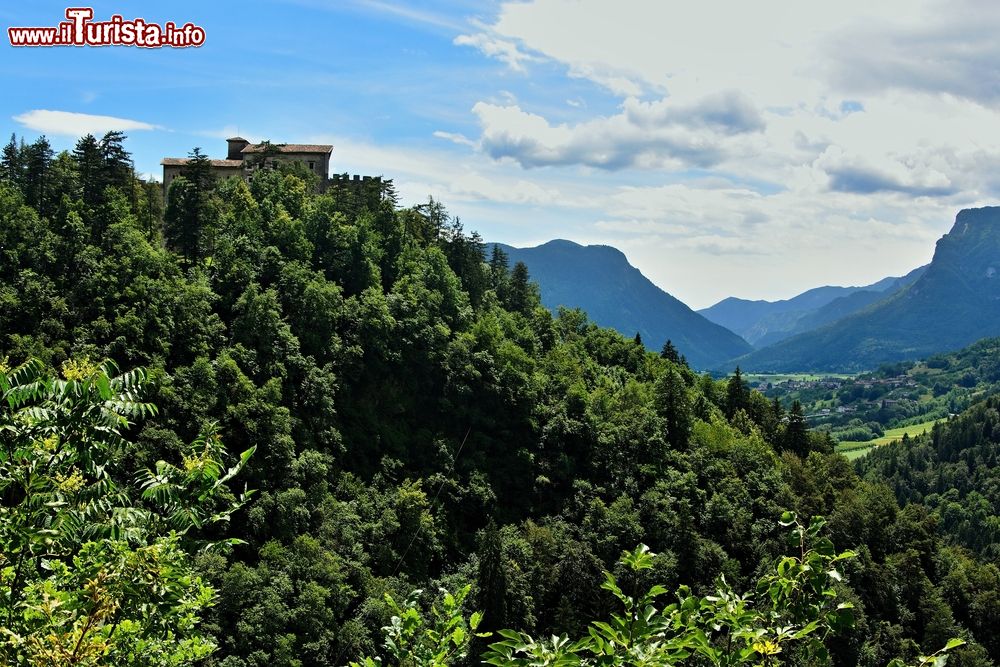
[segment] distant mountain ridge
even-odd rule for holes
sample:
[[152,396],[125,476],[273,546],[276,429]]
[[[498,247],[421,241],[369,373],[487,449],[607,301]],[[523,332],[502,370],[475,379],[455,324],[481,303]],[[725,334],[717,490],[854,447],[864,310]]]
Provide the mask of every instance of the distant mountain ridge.
[[1000,206],[961,210],[951,230],[938,241],[933,259],[921,276],[910,285],[852,315],[754,352],[740,359],[739,363],[748,370],[785,372],[793,370],[850,371],[874,368],[882,363],[913,359],[963,347],[985,337],[1000,335]]
[[825,286],[814,288],[788,299],[775,301],[751,300],[729,297],[710,307],[697,311],[708,319],[733,331],[757,348],[765,347],[795,335],[829,323],[858,311],[915,281],[923,272],[926,267],[920,267],[901,277],[888,277],[867,286],[849,287]]
[[572,241],[557,239],[532,248],[519,248],[499,243],[486,243],[487,254],[495,244],[508,254],[511,265],[519,261],[525,263],[533,280],[539,284],[543,304],[553,312],[560,306],[583,309],[594,323],[616,329],[624,335],[631,336],[638,332],[648,348],[658,350],[668,338],[695,368],[709,368],[751,351],[751,346],[732,331],[710,321],[655,285],[630,263],[620,250],[604,245],[583,246]]

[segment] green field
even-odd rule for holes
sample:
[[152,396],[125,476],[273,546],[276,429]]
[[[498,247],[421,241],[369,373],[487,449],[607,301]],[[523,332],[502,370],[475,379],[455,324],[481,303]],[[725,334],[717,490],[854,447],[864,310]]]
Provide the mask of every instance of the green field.
[[904,434],[913,437],[929,431],[935,423],[947,419],[939,419],[922,422],[918,424],[886,430],[883,436],[873,440],[861,442],[857,441],[842,441],[837,445],[836,450],[845,455],[848,459],[853,460],[867,453],[875,447],[902,439]]

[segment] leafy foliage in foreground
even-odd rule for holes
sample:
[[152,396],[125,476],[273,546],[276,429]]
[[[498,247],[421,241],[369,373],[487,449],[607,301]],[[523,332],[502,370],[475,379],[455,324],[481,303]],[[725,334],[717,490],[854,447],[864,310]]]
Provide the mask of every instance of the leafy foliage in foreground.
[[145,666],[190,664],[211,654],[215,644],[199,626],[200,616],[215,600],[215,592],[195,571],[192,551],[220,546],[197,541],[190,531],[226,521],[244,500],[233,502],[226,485],[249,460],[250,450],[229,471],[223,469],[223,449],[214,433],[197,440],[185,455],[182,468],[161,460],[155,470],[140,473],[144,482],[130,484],[124,468],[129,445],[121,435],[134,419],[155,413],[153,406],[140,400],[146,375],[138,369],[118,375],[112,363],[71,362],[64,365],[62,378],[49,375],[41,362],[32,361],[13,369],[0,366],[0,636],[0,660],[9,665],[128,665]]
[[[796,524],[792,536],[800,553],[780,559],[772,573],[759,580],[753,593],[739,595],[722,577],[717,581],[714,594],[699,597],[683,586],[676,593],[677,601],[657,608],[658,601],[668,590],[657,584],[638,597],[625,594],[615,576],[607,571],[602,588],[611,592],[621,605],[621,613],[613,613],[608,621],[592,622],[585,638],[572,641],[564,635],[540,643],[527,634],[503,631],[504,640],[491,645],[485,661],[495,666],[548,664],[563,665],[675,665],[694,657],[717,667],[730,667],[743,664],[775,664],[779,655],[799,651],[810,663],[829,659],[823,640],[832,632],[853,625],[852,603],[838,602],[834,584],[843,577],[837,569],[839,562],[854,557],[853,551],[834,554],[830,540],[818,536],[826,521],[816,518],[806,527]],[[620,562],[632,576],[653,568],[653,558],[645,544],[621,557]],[[782,525],[795,524],[794,516],[787,512]],[[807,540],[815,546],[807,549]]]
[[[790,511],[784,514],[780,525],[793,527],[789,536],[794,555],[781,557],[771,571],[759,580],[753,592],[740,595],[720,576],[714,594],[698,597],[685,585],[676,590],[676,602],[657,607],[668,590],[657,583],[640,595],[628,595],[615,575],[605,570],[603,587],[617,599],[621,608],[606,621],[591,622],[584,637],[574,641],[564,634],[540,641],[523,632],[500,630],[500,640],[492,643],[482,659],[495,667],[666,666],[689,662],[724,667],[779,664],[785,659],[796,664],[826,664],[830,657],[823,640],[854,624],[853,603],[837,602],[842,563],[856,557],[852,551],[836,553],[830,540],[820,535],[827,522],[815,516],[806,528]],[[468,628],[476,629],[482,617],[475,612],[466,624],[460,603],[468,591],[467,587],[456,597],[442,590],[442,610],[434,605],[431,618],[423,618],[411,600],[403,610],[393,604],[391,624],[384,628],[386,658],[366,658],[350,667],[373,667],[383,664],[418,667],[442,667],[458,662],[464,655],[471,639]],[[654,556],[644,544],[624,554],[618,560],[635,589],[645,572],[654,568]],[[955,637],[933,655],[917,657],[919,667],[943,667],[950,651],[966,644]],[[890,667],[904,667],[906,663],[897,657],[889,663]]]

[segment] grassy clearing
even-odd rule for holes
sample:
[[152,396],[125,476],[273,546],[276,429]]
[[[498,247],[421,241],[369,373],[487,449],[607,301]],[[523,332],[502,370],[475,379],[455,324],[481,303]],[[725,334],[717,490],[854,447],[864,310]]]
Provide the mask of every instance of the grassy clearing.
[[838,452],[843,453],[849,460],[853,460],[867,453],[876,447],[902,439],[904,434],[912,438],[925,432],[929,432],[935,423],[946,420],[942,418],[923,422],[913,425],[886,430],[883,436],[870,441],[861,442],[857,441],[844,441],[839,443],[836,448]]

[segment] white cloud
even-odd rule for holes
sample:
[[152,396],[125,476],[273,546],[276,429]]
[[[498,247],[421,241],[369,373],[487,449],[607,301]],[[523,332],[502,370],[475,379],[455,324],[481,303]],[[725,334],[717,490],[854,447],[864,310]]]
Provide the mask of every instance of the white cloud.
[[477,143],[459,133],[454,133],[442,131],[435,131],[432,135],[438,138],[446,140],[456,144],[472,147],[476,147]]
[[634,168],[649,169],[682,169],[690,166],[709,167],[726,161],[730,156],[746,152],[752,148],[753,140],[738,136],[760,131],[765,126],[762,117],[745,98],[736,93],[725,93],[700,100],[690,105],[678,105],[667,99],[648,104],[632,97],[625,99],[620,113],[575,124],[553,124],[540,115],[528,112],[517,105],[501,105],[479,102],[473,108],[482,128],[480,148],[495,159],[508,158],[525,167],[581,165],[610,170]]
[[502,39],[490,34],[480,32],[480,33],[460,35],[454,39],[454,44],[461,46],[470,46],[477,49],[486,56],[497,59],[506,64],[513,70],[519,72],[525,72],[524,63],[540,60],[529,54],[522,52],[514,42]]
[[[993,37],[1000,26],[1000,6],[969,0],[891,0],[881,3],[853,0],[836,3],[789,3],[779,0],[740,4],[720,0],[692,3],[625,0],[612,4],[599,0],[532,0],[504,3],[486,31],[563,66],[568,77],[585,78],[621,97],[623,116],[595,116],[568,127],[525,105],[492,105],[484,101],[473,108],[482,126],[481,147],[494,157],[506,157],[523,166],[575,164],[613,169],[642,168],[671,171],[697,166],[787,185],[826,189],[945,196],[965,192],[971,198],[983,194],[976,185],[988,180],[972,171],[1000,156],[1000,143],[994,130],[1000,120],[993,101],[1000,99],[1000,43]],[[838,163],[817,159],[832,147],[843,155]]]
[[13,117],[15,121],[29,129],[46,134],[78,137],[88,134],[100,135],[112,130],[131,131],[141,131],[163,129],[158,126],[146,122],[109,116],[39,109],[29,111]]

